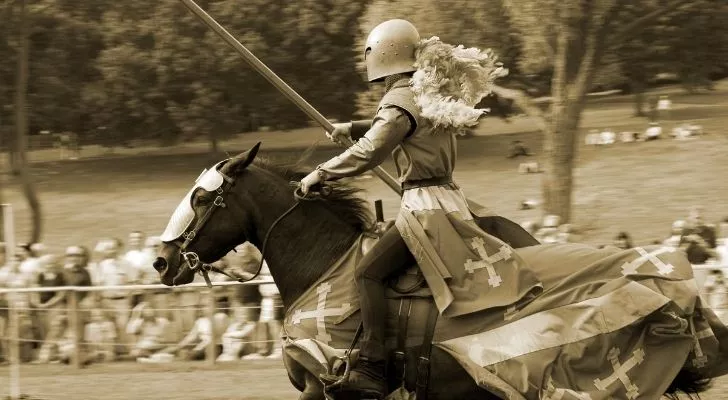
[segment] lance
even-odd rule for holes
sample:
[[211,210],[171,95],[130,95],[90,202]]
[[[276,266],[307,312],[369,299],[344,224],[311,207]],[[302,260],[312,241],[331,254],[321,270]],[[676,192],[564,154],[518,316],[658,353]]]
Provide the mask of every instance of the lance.
[[[193,0],[181,0],[183,4],[226,42],[252,67],[285,96],[290,100],[311,118],[324,128],[327,132],[331,133],[334,129],[334,125],[279,77],[216,21]],[[402,189],[395,179],[380,166],[373,169],[373,171],[383,182],[398,194],[402,195]],[[348,147],[354,143],[348,138],[342,138],[342,144]]]

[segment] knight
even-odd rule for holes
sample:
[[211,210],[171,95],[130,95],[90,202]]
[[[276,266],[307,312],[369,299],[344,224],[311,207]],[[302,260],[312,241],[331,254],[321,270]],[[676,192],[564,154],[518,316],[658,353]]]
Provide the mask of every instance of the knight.
[[[518,225],[503,218],[493,220],[491,215],[471,208],[463,192],[452,178],[457,156],[455,139],[461,131],[476,126],[486,111],[474,107],[491,92],[493,80],[506,74],[491,52],[445,44],[437,36],[422,41],[418,30],[407,20],[393,19],[379,24],[368,35],[364,51],[368,82],[384,83],[385,91],[373,120],[336,124],[333,132],[327,134],[332,141],[339,142],[344,135],[357,141],[341,154],[321,164],[300,182],[302,193],[308,193],[315,185],[331,180],[359,175],[379,165],[391,154],[403,189],[400,212],[394,225],[385,232],[356,268],[355,280],[359,293],[363,330],[358,361],[346,381],[337,390],[369,398],[382,398],[387,394],[385,369],[387,352],[384,345],[386,316],[385,279],[411,265],[419,265],[442,316],[458,316],[492,307],[511,304],[542,288],[537,279],[511,249],[539,243]],[[472,279],[473,288],[487,288],[478,303],[467,300],[462,291],[448,289],[465,282]],[[491,265],[508,261],[508,275],[514,278],[506,282]],[[484,272],[473,273],[473,268],[482,268]]]

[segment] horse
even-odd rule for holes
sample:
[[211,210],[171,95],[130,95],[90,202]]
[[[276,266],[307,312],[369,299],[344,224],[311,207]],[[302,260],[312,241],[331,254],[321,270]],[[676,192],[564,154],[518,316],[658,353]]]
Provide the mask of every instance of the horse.
[[[299,192],[290,184],[305,175],[304,171],[278,166],[256,157],[260,143],[253,148],[215,165],[220,180],[214,183],[198,182],[183,200],[170,221],[173,233],[165,232],[163,243],[153,264],[163,283],[168,286],[183,285],[192,282],[196,273],[226,255],[238,245],[247,241],[260,249],[281,295],[285,310],[285,318],[284,339],[297,344],[286,347],[293,350],[284,352],[284,360],[291,383],[301,392],[299,400],[318,400],[326,398],[319,374],[330,372],[335,357],[326,352],[327,346],[316,346],[311,343],[336,342],[333,352],[340,355],[352,340],[359,322],[357,309],[350,304],[342,304],[338,313],[313,316],[305,311],[301,301],[308,296],[308,304],[319,304],[333,301],[331,286],[321,278],[363,243],[373,224],[368,205],[357,188],[345,183],[332,183],[327,194],[310,201],[293,195]],[[433,400],[468,399],[528,398],[508,390],[511,386],[502,384],[500,373],[494,369],[475,372],[455,355],[454,346],[434,346],[429,357],[430,381],[426,390],[427,398]],[[535,245],[514,250],[544,273],[545,291],[554,293],[556,298],[568,288],[570,277],[578,275],[583,264],[566,260],[559,270],[540,261],[546,255],[564,252],[563,245]],[[667,365],[654,373],[670,377],[659,390],[670,396],[680,393],[697,393],[709,387],[707,376],[689,368],[688,360],[680,360],[677,365]],[[406,340],[405,365],[402,378],[389,374],[390,384],[400,384],[409,390],[417,384],[417,360],[422,350],[425,324],[421,321],[410,326]],[[459,330],[458,336],[480,334],[483,321],[495,321],[490,326],[502,326],[504,309],[495,316],[486,312],[464,317],[438,320],[435,338]],[[356,293],[352,274],[348,271],[335,277],[340,293]],[[603,259],[606,253],[592,254],[601,251],[582,245],[567,247],[587,259]],[[426,315],[433,301],[425,294],[416,299],[412,314]],[[564,393],[576,394],[568,388],[555,388],[549,377],[549,399],[564,398]],[[392,296],[389,307],[396,321],[398,307],[402,305],[402,296]],[[309,318],[312,325],[308,331],[302,328],[291,334],[303,318]],[[605,359],[613,355],[605,350],[599,357]],[[527,317],[529,304],[520,311]],[[621,381],[614,378],[608,384]]]

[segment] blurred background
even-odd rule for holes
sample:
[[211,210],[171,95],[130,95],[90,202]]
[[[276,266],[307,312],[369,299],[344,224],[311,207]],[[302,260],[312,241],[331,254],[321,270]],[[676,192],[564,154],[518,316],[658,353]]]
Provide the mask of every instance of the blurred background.
[[[723,273],[728,262],[728,4],[724,0],[440,0],[201,0],[198,4],[332,122],[371,118],[384,87],[366,84],[362,48],[369,30],[387,18],[404,18],[416,24],[423,38],[435,35],[452,44],[493,49],[510,73],[480,105],[492,110],[479,126],[461,137],[456,178],[469,197],[524,225],[542,242],[569,241],[624,248],[657,243],[686,250],[715,309],[728,306]],[[203,168],[262,141],[262,154],[277,161],[302,161],[312,166],[342,151],[326,139],[321,128],[271,86],[177,0],[142,1],[0,0],[0,202],[14,205],[15,257],[2,261],[0,287],[151,284],[159,281],[150,264],[161,232],[175,207]],[[276,339],[281,310],[274,288],[228,286],[209,296],[185,289],[94,291],[79,299],[80,320],[69,329],[70,298],[64,293],[4,294],[0,323],[5,340],[9,305],[25,310],[21,324],[24,391],[43,398],[144,398],[151,386],[136,385],[109,393],[104,389],[131,379],[154,386],[166,371],[175,371],[176,383],[155,394],[156,398],[295,398],[284,372]],[[387,219],[396,215],[398,196],[370,175],[351,180],[372,200],[383,199]],[[254,360],[242,367],[159,366],[208,358],[212,354],[223,361]],[[253,264],[260,253],[248,247],[220,262]],[[72,368],[50,363],[73,363],[73,353],[100,378],[96,381]],[[181,368],[200,368],[206,379],[181,379]],[[275,382],[269,386],[244,385],[247,379]],[[217,352],[204,353],[212,333]],[[0,367],[0,387],[7,387],[7,374]]]

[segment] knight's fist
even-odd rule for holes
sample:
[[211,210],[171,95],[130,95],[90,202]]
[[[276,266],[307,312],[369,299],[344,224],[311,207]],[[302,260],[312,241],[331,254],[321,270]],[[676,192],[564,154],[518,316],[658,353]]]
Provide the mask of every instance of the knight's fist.
[[326,136],[333,142],[339,144],[343,144],[343,139],[350,138],[351,134],[352,122],[348,122],[346,123],[337,123],[333,124],[335,129],[331,132],[326,132]]

